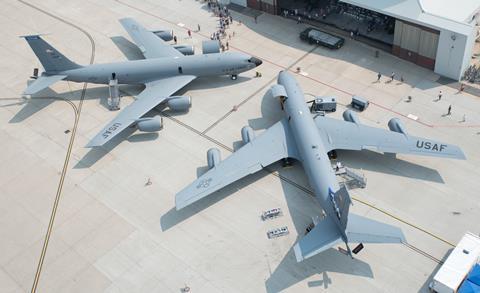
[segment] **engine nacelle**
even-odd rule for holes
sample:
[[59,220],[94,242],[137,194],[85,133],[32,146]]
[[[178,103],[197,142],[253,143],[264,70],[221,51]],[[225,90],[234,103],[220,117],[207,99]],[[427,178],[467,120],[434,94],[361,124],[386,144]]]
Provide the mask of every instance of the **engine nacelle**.
[[241,130],[241,134],[242,140],[244,144],[247,144],[255,139],[255,134],[253,130],[250,126],[244,126]]
[[221,160],[221,157],[219,149],[215,148],[210,148],[207,152],[207,160],[208,168],[210,169],[214,168],[217,164],[219,164]]
[[138,129],[143,132],[155,132],[160,131],[163,127],[163,118],[158,116],[157,117],[153,117],[143,118],[137,119],[135,122]]
[[167,99],[166,103],[169,108],[173,111],[180,112],[187,112],[191,106],[192,105],[191,98],[190,96],[172,96]]
[[356,113],[350,110],[345,110],[342,115],[344,120],[350,122],[357,124],[361,123],[360,122],[358,117]]
[[152,32],[163,40],[166,41],[171,41],[173,39],[174,33],[173,35],[173,30],[168,31],[164,30],[159,30],[155,31],[152,31]]
[[220,53],[220,45],[218,40],[208,40],[202,42],[202,54],[209,54],[216,53]]
[[388,126],[391,131],[401,133],[406,135],[407,134],[406,129],[404,125],[400,119],[396,118],[389,119]]
[[173,47],[184,55],[194,55],[194,46],[188,45],[173,45]]

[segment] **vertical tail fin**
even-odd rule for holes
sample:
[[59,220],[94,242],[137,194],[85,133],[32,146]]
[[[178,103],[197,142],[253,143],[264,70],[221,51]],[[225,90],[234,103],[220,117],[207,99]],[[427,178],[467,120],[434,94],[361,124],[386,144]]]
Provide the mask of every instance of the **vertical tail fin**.
[[38,35],[31,35],[29,36],[23,36],[30,46],[41,63],[47,73],[56,73],[72,69],[80,68],[81,66],[73,62],[66,57],[45,41]]

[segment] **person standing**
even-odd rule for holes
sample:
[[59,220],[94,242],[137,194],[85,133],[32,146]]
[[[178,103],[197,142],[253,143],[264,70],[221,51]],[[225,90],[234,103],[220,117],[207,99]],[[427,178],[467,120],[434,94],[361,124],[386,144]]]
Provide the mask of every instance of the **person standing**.
[[438,101],[440,101],[442,97],[442,92],[441,89],[438,95]]
[[177,37],[175,36],[173,37],[174,43],[175,44],[177,44]]
[[197,24],[197,28],[198,30],[196,31],[200,32],[200,24]]
[[188,32],[187,32],[189,37],[191,38],[191,31],[189,29]]
[[391,74],[391,82],[393,82],[395,75],[395,74],[393,71]]
[[380,82],[381,76],[382,76],[380,72],[377,74],[377,82]]
[[452,107],[453,106],[449,105],[447,115],[451,115],[451,111]]

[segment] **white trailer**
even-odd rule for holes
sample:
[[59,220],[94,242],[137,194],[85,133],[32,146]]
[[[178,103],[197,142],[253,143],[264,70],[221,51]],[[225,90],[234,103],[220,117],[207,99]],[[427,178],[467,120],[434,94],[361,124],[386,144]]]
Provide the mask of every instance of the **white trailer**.
[[475,264],[479,261],[480,251],[480,237],[474,234],[467,232],[460,241],[436,274],[430,284],[430,288],[435,292],[442,293],[452,293],[456,292],[462,282]]

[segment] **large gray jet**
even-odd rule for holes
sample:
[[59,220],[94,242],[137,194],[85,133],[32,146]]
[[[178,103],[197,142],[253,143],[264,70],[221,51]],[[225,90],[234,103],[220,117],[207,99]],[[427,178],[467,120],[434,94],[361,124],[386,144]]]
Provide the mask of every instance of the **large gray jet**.
[[283,158],[293,158],[301,162],[315,196],[324,212],[314,219],[315,227],[293,247],[298,262],[321,252],[342,241],[346,244],[348,253],[352,255],[348,244],[352,242],[357,243],[397,243],[405,240],[399,228],[382,223],[354,214],[349,214],[351,199],[348,191],[345,186],[339,187],[327,153],[336,149],[348,150],[361,150],[366,149],[389,153],[400,153],[461,159],[465,159],[463,152],[457,146],[408,135],[400,121],[394,117],[389,123],[390,131],[371,127],[360,124],[355,113],[347,109],[343,115],[345,121],[321,116],[313,117],[306,105],[303,92],[294,78],[288,72],[281,72],[278,77],[278,83],[270,89],[272,96],[280,98],[286,117],[255,138],[253,131],[248,125],[242,129],[242,139],[245,145],[221,162],[218,149],[211,149],[206,153],[210,170],[176,195],[176,209],[181,209],[197,201],[218,190]]
[[239,73],[246,71],[261,65],[262,61],[257,58],[238,52],[216,53],[186,56],[181,52],[182,48],[178,49],[164,42],[173,39],[173,32],[161,31],[148,31],[132,18],[124,18],[119,21],[129,34],[147,60],[139,60],[82,66],[71,61],[46,42],[38,35],[24,36],[46,71],[25,89],[24,95],[31,95],[40,91],[61,80],[102,84],[107,84],[113,79],[117,79],[119,84],[136,84],[145,85],[145,89],[137,96],[135,101],[127,107],[109,123],[88,143],[87,147],[94,147],[103,145],[123,130],[133,124],[141,131],[159,131],[162,127],[161,119],[150,117],[141,117],[158,105],[169,107],[172,111],[187,111],[191,105],[191,99],[187,96],[171,96],[196,78],[203,76],[230,75],[234,80]]

